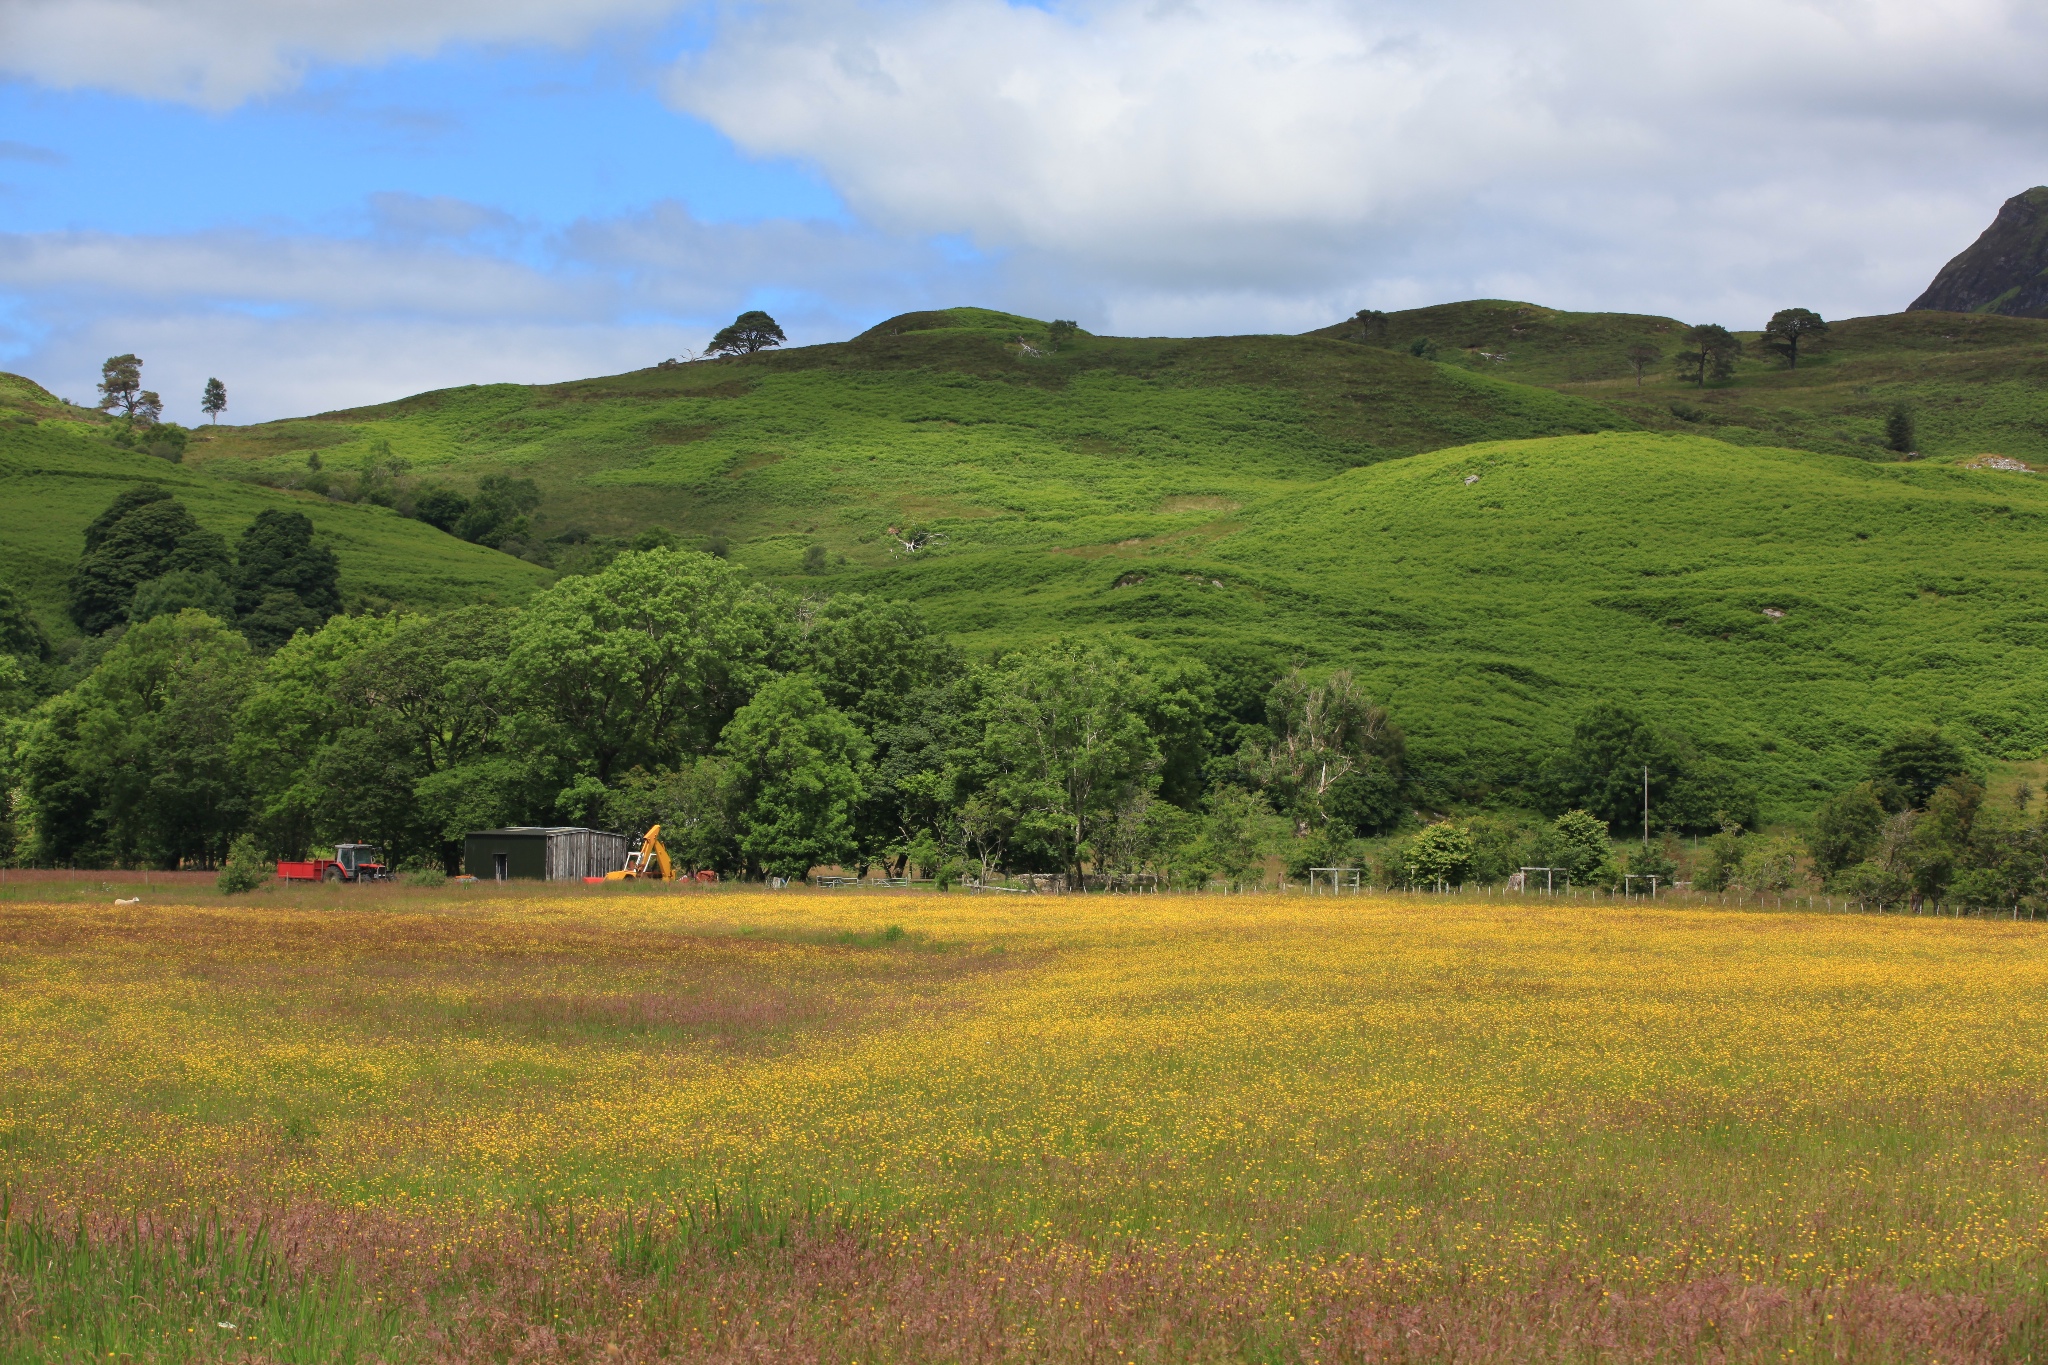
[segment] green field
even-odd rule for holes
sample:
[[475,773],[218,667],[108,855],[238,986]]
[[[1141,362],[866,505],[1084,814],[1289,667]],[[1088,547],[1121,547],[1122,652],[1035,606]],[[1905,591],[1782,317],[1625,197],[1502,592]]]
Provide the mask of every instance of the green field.
[[82,531],[123,488],[148,481],[163,486],[188,507],[201,524],[233,540],[266,507],[303,511],[314,523],[316,536],[340,556],[342,588],[352,604],[365,608],[398,604],[435,610],[477,600],[520,600],[550,576],[536,566],[460,541],[382,507],[342,503],[219,477],[190,463],[180,464],[109,444],[93,414],[65,408],[45,391],[17,376],[0,374],[0,580],[24,592],[54,638],[76,634],[65,614],[65,585],[82,550]]

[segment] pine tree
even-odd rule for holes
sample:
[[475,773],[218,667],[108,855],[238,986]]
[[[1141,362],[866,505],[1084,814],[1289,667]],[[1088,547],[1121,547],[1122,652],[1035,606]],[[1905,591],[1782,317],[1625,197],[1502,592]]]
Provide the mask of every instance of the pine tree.
[[766,348],[781,345],[786,339],[783,331],[773,318],[764,311],[752,310],[738,316],[735,322],[717,333],[708,348],[708,353],[714,355],[734,355],[751,354]]
[[1797,368],[1800,341],[1809,337],[1817,345],[1829,332],[1829,325],[1816,313],[1806,308],[1789,308],[1775,313],[1764,330],[1763,342],[1767,350],[1786,358],[1789,368]]
[[1886,426],[1886,440],[1888,448],[1902,455],[1917,454],[1917,438],[1914,418],[1911,408],[1906,404],[1901,402],[1894,405],[1888,414]]
[[112,411],[118,409],[125,415],[133,415],[141,393],[141,370],[143,362],[133,353],[108,358],[103,364],[102,378],[98,386],[101,397],[98,406],[103,410]]
[[224,384],[217,378],[209,378],[204,387],[201,410],[209,415],[217,425],[219,415],[227,405],[227,398]]

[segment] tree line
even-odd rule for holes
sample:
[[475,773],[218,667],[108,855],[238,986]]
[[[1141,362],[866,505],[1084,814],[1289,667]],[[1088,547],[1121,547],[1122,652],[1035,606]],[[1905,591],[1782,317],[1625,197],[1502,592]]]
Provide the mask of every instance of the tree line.
[[[854,594],[803,597],[757,582],[725,559],[665,545],[617,554],[594,573],[565,576],[520,607],[473,606],[439,616],[343,612],[336,560],[300,513],[264,511],[231,548],[159,487],[125,490],[89,528],[71,584],[71,615],[89,639],[66,663],[18,600],[0,590],[0,706],[13,715],[5,748],[11,816],[0,855],[21,863],[215,865],[239,837],[275,858],[342,840],[379,842],[400,862],[454,871],[464,833],[509,824],[572,823],[635,832],[658,822],[684,865],[734,875],[800,876],[819,865],[913,867],[942,879],[1007,871],[1149,875],[1175,886],[1257,880],[1274,854],[1294,869],[1359,862],[1361,840],[1421,826],[1432,798],[1395,721],[1346,670],[1214,665],[1115,640],[1060,640],[970,661],[907,604]],[[1399,881],[1463,880],[1504,857],[1570,860],[1584,833],[1629,813],[1610,769],[1652,761],[1660,826],[1694,827],[1755,806],[1732,771],[1622,710],[1589,714],[1537,783],[1546,807],[1584,811],[1559,850],[1481,836],[1476,865],[1400,855],[1379,875]]]

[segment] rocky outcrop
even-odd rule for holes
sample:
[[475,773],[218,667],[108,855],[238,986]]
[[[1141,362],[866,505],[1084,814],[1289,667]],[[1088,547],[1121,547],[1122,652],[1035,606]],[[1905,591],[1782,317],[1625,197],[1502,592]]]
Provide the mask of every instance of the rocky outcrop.
[[2032,188],[2006,201],[1992,225],[1969,248],[1949,262],[1907,310],[1982,312],[2025,317],[2048,317],[2048,185]]

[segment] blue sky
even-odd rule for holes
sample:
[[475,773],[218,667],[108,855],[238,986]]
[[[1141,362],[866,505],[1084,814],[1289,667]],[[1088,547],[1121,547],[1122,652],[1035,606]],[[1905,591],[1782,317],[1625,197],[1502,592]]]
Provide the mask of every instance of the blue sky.
[[232,420],[261,420],[467,382],[548,380],[631,368],[697,345],[742,307],[768,306],[799,342],[839,339],[897,311],[966,302],[1076,318],[1098,331],[1168,335],[1309,328],[1356,310],[1479,296],[1663,313],[1745,327],[1792,303],[1837,316],[1897,309],[2017,191],[2048,179],[2048,36],[2038,5],[1996,0],[1730,0],[1716,8],[1458,0],[1243,0],[1226,8],[1132,0],[1015,5],[996,0],[761,0],[744,7],[610,0],[0,0],[0,364],[85,399],[104,355],[136,350],[175,417],[190,421],[205,377],[228,381]]

